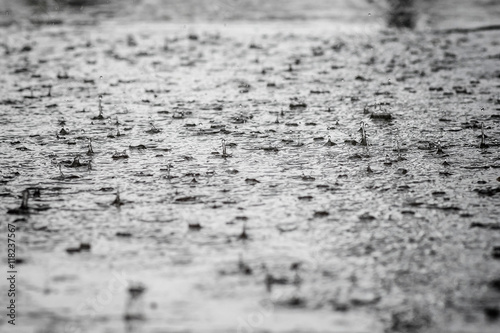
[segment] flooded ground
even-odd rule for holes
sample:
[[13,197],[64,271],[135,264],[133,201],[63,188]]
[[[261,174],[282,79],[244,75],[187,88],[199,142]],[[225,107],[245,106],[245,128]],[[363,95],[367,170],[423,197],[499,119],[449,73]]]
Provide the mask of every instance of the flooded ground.
[[[8,223],[17,225],[17,320],[13,331],[4,314],[0,319],[1,332],[420,332],[497,332],[500,315],[500,66],[500,34],[494,25],[500,9],[495,1],[416,3],[415,30],[387,29],[387,6],[380,2],[275,1],[156,1],[124,5],[102,1],[88,7],[85,1],[71,1],[72,7],[57,1],[24,5],[2,2],[0,102],[1,242],[6,245]],[[7,246],[1,245],[2,267],[6,269]],[[23,193],[29,193],[28,206],[20,207]],[[9,289],[2,277],[2,296]]]

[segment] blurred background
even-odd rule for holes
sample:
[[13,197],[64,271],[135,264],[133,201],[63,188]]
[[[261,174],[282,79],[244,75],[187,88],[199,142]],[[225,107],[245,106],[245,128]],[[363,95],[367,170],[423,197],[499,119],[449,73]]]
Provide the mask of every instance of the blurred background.
[[334,22],[361,22],[383,20],[386,25],[399,27],[420,29],[429,27],[442,28],[450,28],[498,23],[500,15],[500,1],[496,0],[306,0],[159,0],[0,0],[0,23],[5,26],[28,19],[36,23],[58,24],[67,23],[75,23],[86,24],[109,19],[140,21],[203,22],[210,21],[227,21],[326,20]]

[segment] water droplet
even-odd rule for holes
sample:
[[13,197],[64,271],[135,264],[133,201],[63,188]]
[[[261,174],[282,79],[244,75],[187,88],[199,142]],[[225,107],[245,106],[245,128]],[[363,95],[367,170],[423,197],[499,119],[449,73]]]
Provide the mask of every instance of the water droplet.
[[481,108],[481,110],[483,113],[485,109],[483,108]]
[[371,13],[368,13],[368,16],[371,16]]
[[103,76],[100,76],[101,81],[103,78]]

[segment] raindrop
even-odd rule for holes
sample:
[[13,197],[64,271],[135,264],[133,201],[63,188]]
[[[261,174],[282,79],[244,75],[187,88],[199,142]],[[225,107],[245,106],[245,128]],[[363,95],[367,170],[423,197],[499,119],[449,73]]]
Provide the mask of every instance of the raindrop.
[[371,13],[368,13],[368,16],[371,16]]
[[103,78],[103,76],[100,76],[101,81]]

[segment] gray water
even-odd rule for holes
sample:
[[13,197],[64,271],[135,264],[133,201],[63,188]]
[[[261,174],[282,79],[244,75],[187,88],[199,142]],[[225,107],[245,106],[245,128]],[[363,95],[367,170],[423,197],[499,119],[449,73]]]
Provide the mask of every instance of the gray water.
[[[438,32],[458,25],[433,25],[433,17],[446,17],[447,12],[420,12],[416,31],[388,29],[380,6],[360,15],[359,7],[339,4],[336,12],[350,12],[356,19],[332,20],[324,2],[291,2],[286,15],[277,9],[267,11],[249,0],[244,17],[212,15],[205,11],[194,19],[183,15],[190,3],[177,6],[177,19],[144,21],[148,6],[128,7],[105,18],[96,14],[104,4],[77,11],[69,8],[33,16],[31,6],[13,10],[0,33],[5,52],[0,59],[2,95],[0,99],[1,210],[5,212],[20,206],[22,190],[30,189],[29,210],[3,214],[1,238],[6,241],[7,222],[17,225],[18,267],[18,323],[13,332],[357,332],[461,330],[468,332],[494,332],[498,324],[498,261],[491,253],[500,243],[498,217],[500,107],[498,30],[463,33]],[[479,12],[488,24],[487,7],[475,5],[467,13]],[[480,26],[466,14],[460,27]],[[0,317],[2,331],[12,331],[4,316]],[[69,167],[77,156],[82,166]],[[90,138],[94,154],[87,156]],[[6,246],[1,246],[1,257],[6,258]],[[103,119],[99,119],[99,95]]]

